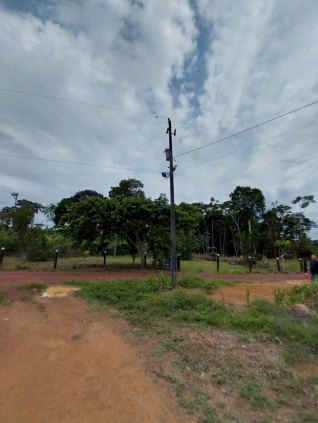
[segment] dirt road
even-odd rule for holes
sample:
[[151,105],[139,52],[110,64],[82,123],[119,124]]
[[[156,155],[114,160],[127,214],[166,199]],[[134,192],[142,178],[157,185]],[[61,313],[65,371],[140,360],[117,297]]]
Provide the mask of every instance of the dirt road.
[[[0,286],[19,285],[34,282],[46,283],[49,285],[55,284],[59,285],[66,281],[77,280],[103,280],[144,279],[150,272],[146,270],[142,271],[102,271],[80,271],[74,272],[70,271],[64,272],[60,271],[52,272],[20,271],[0,271]],[[277,283],[289,281],[297,281],[302,280],[305,282],[305,275],[300,273],[254,273],[236,274],[202,273],[197,276],[208,279],[236,280],[246,282],[273,283]],[[184,274],[181,271],[180,275]]]
[[145,364],[142,354],[130,338],[123,330],[124,323],[115,321],[100,313],[88,312],[85,304],[78,298],[68,297],[66,298],[44,298],[26,302],[16,301],[7,306],[0,306],[0,421],[4,423],[20,423],[24,422],[41,423],[114,423],[187,422],[191,421],[176,404],[174,396],[166,384],[156,380],[145,371]]
[[150,273],[147,271],[137,271],[132,271],[63,271],[49,272],[27,271],[4,271],[0,272],[0,286],[20,285],[34,282],[45,283],[52,286],[54,284],[59,285],[66,281],[79,280],[109,280],[113,279],[117,280],[130,279],[143,279]]

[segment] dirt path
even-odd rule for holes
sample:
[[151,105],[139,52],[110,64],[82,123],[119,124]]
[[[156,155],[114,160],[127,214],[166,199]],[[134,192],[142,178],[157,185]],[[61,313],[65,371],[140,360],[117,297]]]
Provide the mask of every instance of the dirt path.
[[104,279],[109,280],[113,279],[120,280],[132,278],[133,279],[143,279],[150,273],[147,271],[105,271],[79,271],[75,272],[69,271],[61,272],[63,271],[49,272],[25,271],[4,271],[0,272],[0,286],[20,285],[35,282],[46,283],[50,285],[54,284],[59,285],[66,281],[77,280],[102,280]]
[[46,298],[25,302],[17,301],[7,306],[0,307],[0,421],[4,423],[19,423],[23,422],[42,423],[141,423],[145,422],[184,423],[192,421],[174,404],[174,396],[166,385],[160,381],[156,381],[144,370],[145,366],[141,353],[123,331],[122,323],[110,319],[100,313],[89,313],[84,303],[78,298],[69,297],[65,298]]
[[[19,285],[34,282],[46,283],[50,285],[55,284],[59,285],[66,281],[77,280],[112,280],[135,279],[144,279],[150,272],[146,270],[142,271],[107,271],[102,270],[100,271],[70,271],[64,272],[60,271],[52,272],[20,271],[0,271],[0,287],[2,286]],[[207,279],[215,279],[236,280],[244,282],[275,283],[290,281],[297,281],[302,280],[305,282],[305,275],[300,273],[250,273],[230,275],[231,274],[207,273],[197,275],[200,277]]]
[[249,301],[252,301],[256,299],[260,299],[273,300],[274,296],[275,289],[286,289],[292,286],[305,284],[305,281],[286,281],[288,282],[270,283],[241,283],[234,286],[222,286],[215,292],[210,296],[216,300],[228,304],[243,305],[247,305]]

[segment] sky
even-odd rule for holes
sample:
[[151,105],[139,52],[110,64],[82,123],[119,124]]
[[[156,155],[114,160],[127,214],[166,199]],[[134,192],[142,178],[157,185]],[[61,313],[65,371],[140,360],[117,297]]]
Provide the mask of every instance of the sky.
[[[176,135],[172,140],[176,167],[175,174],[175,202],[209,202],[211,196],[223,203],[238,184],[261,189],[269,207],[272,201],[288,205],[299,195],[316,195],[317,203],[306,208],[306,215],[318,223],[317,166],[318,103],[267,124],[214,144],[217,140],[318,100],[318,24],[318,1],[311,0],[136,0],[0,0],[0,208],[14,204],[13,192],[18,193],[19,197],[44,204],[56,203],[80,190],[92,189],[105,195],[123,179],[136,178],[143,182],[146,195],[156,199],[163,192],[169,197],[169,180],[162,177],[161,172],[168,171],[164,150],[168,147],[167,118],[171,119]],[[318,239],[318,230],[313,230],[311,236]]]

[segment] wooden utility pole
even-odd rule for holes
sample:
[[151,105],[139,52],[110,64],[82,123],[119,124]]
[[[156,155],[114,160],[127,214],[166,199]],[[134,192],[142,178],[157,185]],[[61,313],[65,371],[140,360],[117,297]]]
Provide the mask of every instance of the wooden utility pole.
[[[171,121],[172,120],[168,119],[168,127],[166,132],[169,137],[169,149],[166,149],[166,160],[169,161],[169,167],[170,173],[169,171],[170,185],[170,205],[171,227],[170,231],[171,245],[171,274],[172,286],[174,289],[177,285],[177,265],[176,242],[176,231],[175,210],[174,187],[174,172],[175,168],[173,164],[173,157],[172,134]],[[176,130],[174,130],[173,135],[176,136]]]

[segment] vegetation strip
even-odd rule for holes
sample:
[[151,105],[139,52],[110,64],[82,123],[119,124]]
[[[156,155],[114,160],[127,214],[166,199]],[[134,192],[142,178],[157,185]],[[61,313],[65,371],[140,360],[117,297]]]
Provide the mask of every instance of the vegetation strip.
[[[300,402],[309,400],[303,395],[305,382],[292,376],[290,366],[298,362],[317,363],[318,341],[318,301],[318,286],[295,287],[284,292],[284,299],[278,291],[275,303],[261,300],[251,302],[249,306],[241,309],[216,303],[206,294],[216,289],[222,282],[205,281],[199,278],[179,278],[180,289],[170,290],[170,280],[163,275],[149,277],[144,281],[137,281],[78,282],[82,289],[77,294],[86,300],[118,309],[121,316],[134,323],[137,328],[138,338],[144,340],[141,331],[161,342],[152,354],[152,358],[157,364],[156,375],[170,381],[175,389],[179,403],[184,406],[188,413],[193,414],[199,418],[201,422],[229,422],[240,421],[235,415],[235,410],[226,406],[221,407],[210,393],[212,387],[219,384],[225,391],[230,390],[237,401],[248,401],[250,410],[246,412],[246,422],[252,421],[250,413],[259,413],[259,421],[270,421],[278,410],[294,406],[290,399],[290,391],[299,394],[298,407]],[[302,295],[311,309],[310,315],[304,319],[293,318],[290,308],[292,303],[299,300]],[[272,362],[264,353],[260,354],[260,363],[254,361],[252,347],[261,351],[276,349],[281,352]],[[249,383],[240,373],[240,366],[245,368],[248,362],[250,367],[259,366],[263,372],[255,371],[254,377],[249,369]],[[233,332],[233,345],[224,352],[219,350],[223,337],[227,337]],[[244,354],[251,354],[244,363],[234,352],[240,347]],[[211,337],[211,330],[218,333],[221,343],[215,343]],[[304,408],[302,404],[295,414],[300,422]],[[317,381],[313,378],[314,392],[318,399]],[[194,293],[192,288],[203,288],[202,293]],[[159,362],[169,356],[168,364]],[[196,348],[191,340],[197,337]],[[223,359],[224,354],[229,357],[225,364]],[[207,374],[209,381],[201,380]],[[243,339],[245,345],[238,347],[243,343],[237,339]],[[276,384],[271,384],[273,377]]]

